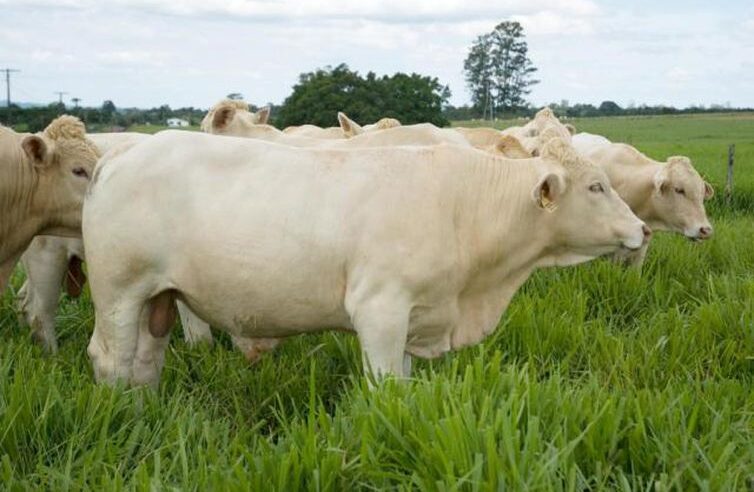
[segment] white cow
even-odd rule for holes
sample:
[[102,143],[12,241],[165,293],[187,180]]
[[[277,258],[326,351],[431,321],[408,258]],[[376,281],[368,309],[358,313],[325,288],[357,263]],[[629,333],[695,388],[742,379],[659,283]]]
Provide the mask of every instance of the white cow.
[[283,132],[290,135],[302,136],[311,138],[328,139],[342,139],[346,138],[341,127],[330,127],[324,128],[314,125],[306,124],[304,125],[286,127]]
[[373,147],[403,145],[433,145],[445,142],[460,145],[469,145],[468,141],[456,131],[437,127],[428,123],[404,126],[395,126],[377,131],[367,131],[347,139],[326,139],[309,137],[286,133],[272,126],[253,123],[247,115],[247,112],[231,104],[220,103],[212,109],[212,118],[206,117],[202,127],[204,132],[219,135],[252,138],[294,147],[321,148],[337,149],[342,148]]
[[[22,320],[30,327],[32,337],[48,351],[57,352],[58,346],[55,325],[55,317],[63,284],[69,296],[76,297],[80,294],[86,279],[82,266],[84,255],[83,240],[74,237],[36,236],[21,258],[27,279],[18,293],[18,305]],[[124,132],[122,133],[96,133],[87,135],[88,139],[93,142],[101,156],[111,152],[117,152],[150,136],[145,134]],[[213,341],[208,325],[194,315],[183,303],[179,302],[178,307],[186,339],[189,344],[194,344],[200,341]],[[250,349],[241,342],[241,346],[247,353]]]
[[[432,145],[446,143],[469,147],[469,142],[464,136],[453,130],[440,128],[430,124],[422,124],[403,126],[384,123],[386,128],[380,130],[379,123],[371,126],[365,132],[359,127],[358,134],[347,139],[327,139],[303,136],[294,132],[284,133],[272,126],[252,123],[245,110],[234,105],[222,102],[212,108],[213,118],[206,118],[202,128],[207,133],[256,139],[296,147],[309,148],[313,147],[337,149],[378,147],[404,145]],[[279,344],[280,340],[268,338],[251,339],[239,336],[233,336],[234,343],[250,362],[256,362],[264,352],[271,350]],[[510,137],[501,136],[498,143],[490,149],[493,153],[518,157],[515,146],[511,146]],[[191,333],[206,333],[203,339],[211,338],[209,325],[195,318],[189,321],[182,318],[182,322],[193,323],[187,327]],[[351,121],[342,113],[338,114],[344,132],[352,135]]]
[[583,160],[562,140],[554,140],[527,166],[469,148],[449,145],[341,150],[299,149],[246,139],[167,131],[100,163],[84,207],[83,231],[97,323],[88,349],[98,381],[157,384],[174,315],[173,299],[182,299],[204,319],[232,334],[253,337],[280,337],[335,328],[357,333],[367,365],[376,374],[403,374],[404,352],[428,358],[478,342],[494,329],[517,288],[536,267],[576,264],[623,248],[638,249],[647,241],[648,229],[613,192],[605,172]]
[[98,156],[93,144],[86,139],[84,125],[76,117],[62,116],[53,121],[43,132],[36,134],[20,134],[8,128],[0,127],[0,293],[4,291],[15,264],[34,236],[40,234],[78,235],[80,231],[81,208],[86,188]]
[[393,128],[401,126],[401,122],[394,118],[385,117],[372,124],[369,124],[362,126],[353,121],[344,112],[338,112],[338,121],[343,133],[346,138],[350,138],[365,133]]
[[499,130],[484,127],[476,128],[454,127],[453,129],[465,137],[470,145],[478,149],[502,155],[502,156],[516,159],[527,158],[532,156],[519,139],[508,134],[502,134]]
[[382,118],[375,123],[362,126],[353,121],[344,112],[338,112],[337,116],[339,125],[338,127],[333,127],[323,128],[315,125],[307,124],[299,126],[291,126],[287,127],[282,131],[288,134],[293,135],[324,139],[341,139],[348,138],[365,133],[380,130],[401,126],[400,121],[394,118]]
[[237,116],[235,124],[244,125],[264,125],[268,123],[270,112],[270,107],[263,108],[256,112],[251,112],[247,103],[239,100],[225,99],[219,102],[212,107],[205,116],[202,121],[200,127],[202,131],[208,132],[212,122],[219,117],[217,113],[232,108],[237,112]]
[[[641,219],[654,230],[677,232],[692,240],[703,240],[711,237],[714,232],[705,212],[704,201],[712,197],[714,193],[712,186],[704,180],[694,168],[689,158],[682,156],[673,156],[662,162],[651,159],[630,145],[612,142],[601,136],[578,132],[573,138],[573,144],[579,153],[603,168],[621,197]],[[639,267],[643,264],[648,245],[639,251],[626,255],[621,255],[618,259],[628,264]]]
[[[512,136],[519,140],[529,153],[536,156],[541,148],[550,137],[556,136],[566,141],[570,141],[575,128],[571,125],[564,125],[560,121],[549,107],[545,107],[536,113],[535,117],[523,126],[516,126],[507,128],[501,131],[503,134]],[[547,131],[548,135],[546,138],[542,135]]]

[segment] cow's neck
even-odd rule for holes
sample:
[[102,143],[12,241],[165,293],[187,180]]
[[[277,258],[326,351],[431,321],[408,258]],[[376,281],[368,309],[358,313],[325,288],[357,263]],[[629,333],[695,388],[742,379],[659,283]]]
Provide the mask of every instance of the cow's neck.
[[546,169],[543,165],[490,157],[477,168],[476,179],[468,181],[463,190],[466,206],[459,210],[459,223],[463,223],[462,239],[467,242],[470,272],[493,272],[495,277],[504,277],[536,263],[543,253],[551,234],[551,228],[543,226],[550,218],[550,214],[534,205],[532,190]]
[[546,253],[546,247],[552,239],[548,221],[552,219],[551,214],[536,207],[531,196],[532,191],[544,169],[536,164],[495,159],[492,166],[480,165],[476,180],[470,180],[468,188],[462,190],[466,198],[468,210],[461,221],[464,225],[459,232],[460,240],[466,242],[462,248],[467,255],[467,277],[458,296],[459,318],[450,335],[450,348],[456,348],[476,343],[494,330],[516,291],[529,276]]
[[648,159],[645,163],[639,166],[619,165],[610,166],[605,169],[612,185],[618,194],[641,220],[650,223],[657,219],[652,196],[655,190],[654,177],[662,168],[662,164]]

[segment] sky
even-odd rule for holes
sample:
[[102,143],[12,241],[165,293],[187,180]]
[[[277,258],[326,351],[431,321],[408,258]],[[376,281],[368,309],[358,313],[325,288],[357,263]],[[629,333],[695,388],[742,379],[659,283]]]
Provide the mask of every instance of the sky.
[[[97,106],[109,98],[119,107],[190,106],[206,108],[231,92],[241,92],[251,104],[280,103],[289,94],[300,73],[343,62],[362,73],[414,72],[437,77],[452,90],[451,104],[458,105],[470,102],[461,67],[474,38],[493,29],[503,19],[522,22],[539,82],[528,97],[535,107],[563,100],[596,104],[609,99],[623,106],[634,104],[667,104],[676,106],[726,104],[736,107],[754,107],[754,0],[681,1],[677,0],[313,0],[0,0],[0,67],[21,69],[11,77],[12,100],[45,103],[58,100],[53,91],[66,91],[65,101],[78,96],[86,106]],[[5,83],[0,80],[0,98],[4,103]]]

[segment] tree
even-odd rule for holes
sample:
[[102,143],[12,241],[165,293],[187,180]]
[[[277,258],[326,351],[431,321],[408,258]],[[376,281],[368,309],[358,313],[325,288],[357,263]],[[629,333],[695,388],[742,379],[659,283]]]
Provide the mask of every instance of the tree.
[[612,101],[603,101],[598,108],[600,113],[607,115],[617,115],[621,114],[623,110],[618,104]]
[[337,125],[337,111],[343,111],[357,122],[370,123],[384,117],[396,118],[407,124],[422,122],[430,122],[440,126],[447,125],[449,121],[442,115],[442,110],[450,95],[450,91],[435,78],[416,74],[397,73],[391,76],[379,77],[371,71],[364,78],[357,71],[351,71],[345,63],[334,67],[329,67],[301,74],[291,94],[276,113],[275,122],[280,127],[309,123],[324,126]]
[[526,106],[524,96],[530,93],[530,87],[539,82],[531,77],[536,70],[528,56],[528,46],[524,38],[523,28],[518,22],[504,21],[497,25],[492,32],[479,36],[472,46],[464,63],[464,68],[466,79],[474,106],[484,115],[494,116],[495,111],[517,110]]

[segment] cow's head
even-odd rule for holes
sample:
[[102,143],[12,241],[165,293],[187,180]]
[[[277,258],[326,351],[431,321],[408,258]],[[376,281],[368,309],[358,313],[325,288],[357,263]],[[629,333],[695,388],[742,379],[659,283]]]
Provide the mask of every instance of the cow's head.
[[81,222],[81,213],[85,194],[99,155],[95,145],[87,139],[83,123],[76,117],[65,115],[57,118],[41,133],[25,136],[21,142],[22,148],[37,178],[33,201],[33,210],[44,217],[47,228],[57,233],[76,235],[80,234]]
[[639,250],[649,239],[651,231],[631,210],[612,188],[605,172],[599,167],[580,157],[568,143],[560,138],[552,138],[542,148],[541,157],[546,170],[532,190],[532,199],[545,217],[544,223],[552,239],[548,258],[551,263],[563,265],[578,263],[622,249]]
[[704,201],[712,197],[714,193],[712,186],[704,180],[694,168],[687,157],[675,156],[668,158],[666,165],[654,175],[654,189],[651,197],[656,218],[651,225],[658,230],[668,230],[677,232],[692,240],[700,240],[709,238],[712,234],[713,230],[705,212]]
[[213,106],[202,121],[201,126],[202,131],[208,133],[237,136],[244,136],[253,125],[265,125],[269,119],[270,107],[263,108],[256,112],[251,112],[247,103],[243,101],[227,99],[220,102]]
[[519,139],[511,135],[501,135],[496,142],[488,151],[511,159],[524,159],[531,158],[532,156],[531,152],[527,150]]

